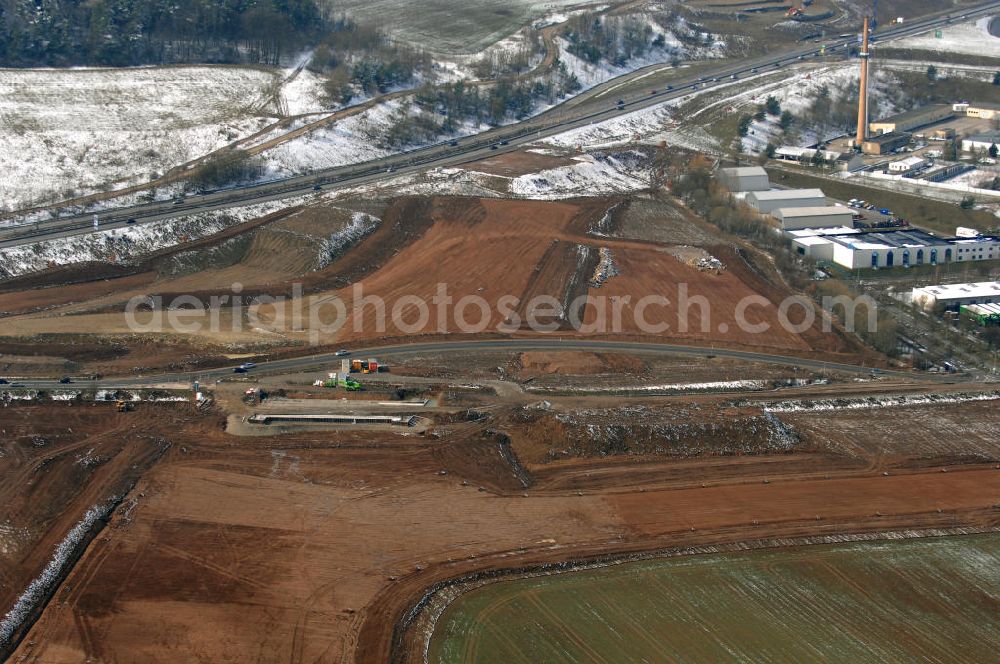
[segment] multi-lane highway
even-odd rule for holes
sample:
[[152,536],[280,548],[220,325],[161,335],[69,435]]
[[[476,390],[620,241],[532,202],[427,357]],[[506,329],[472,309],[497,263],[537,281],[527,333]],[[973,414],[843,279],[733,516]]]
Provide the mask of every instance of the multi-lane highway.
[[[665,65],[648,67],[609,81],[539,115],[524,121],[454,141],[448,141],[376,160],[245,187],[211,192],[180,199],[101,211],[101,229],[121,228],[131,224],[153,223],[182,216],[310,194],[319,189],[332,190],[368,184],[403,174],[423,171],[430,168],[452,166],[515,149],[538,139],[687,96],[698,90],[724,85],[742,77],[759,74],[822,55],[842,53],[857,41],[854,35],[828,39],[819,45],[814,42],[798,43],[778,53],[752,59],[721,61],[718,66],[701,71],[700,76],[679,81],[670,87],[619,98],[610,92],[649,75],[651,70]],[[93,232],[93,212],[0,230],[0,248]],[[875,38],[880,42],[927,32],[952,22],[987,15],[1000,9],[1000,0],[977,4],[956,16],[937,15],[881,31]]]

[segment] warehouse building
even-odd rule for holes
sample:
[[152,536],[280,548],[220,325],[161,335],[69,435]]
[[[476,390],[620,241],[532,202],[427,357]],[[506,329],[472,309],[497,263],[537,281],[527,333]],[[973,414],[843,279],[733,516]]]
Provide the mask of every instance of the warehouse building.
[[799,254],[833,262],[849,269],[906,267],[927,264],[935,265],[945,263],[1000,259],[1000,238],[989,236],[973,238],[941,238],[916,229],[881,232],[839,233],[818,233],[806,236],[807,230],[792,235],[792,245]]
[[963,284],[941,285],[913,288],[911,298],[912,302],[921,306],[926,310],[930,310],[938,306],[950,307],[954,308],[964,305],[995,303],[1000,303],[1000,281]]
[[852,226],[854,213],[851,209],[838,206],[822,206],[820,207],[808,207],[780,208],[774,211],[773,216],[781,223],[782,229],[786,231],[806,229],[819,229],[846,226]]
[[995,131],[986,133],[976,134],[963,138],[961,146],[963,151],[968,152],[987,152],[994,145],[1000,146],[1000,132]]
[[881,155],[890,154],[908,145],[911,140],[911,135],[907,133],[893,132],[883,134],[870,137],[862,144],[862,152],[866,154],[875,155]]
[[781,208],[806,207],[823,207],[827,205],[827,200],[823,192],[819,189],[791,189],[785,190],[758,192],[751,192],[746,197],[746,203],[762,214],[770,214]]
[[715,176],[718,182],[734,193],[762,191],[770,190],[770,184],[768,175],[764,168],[757,166],[753,167],[719,168]]
[[870,129],[873,134],[886,134],[894,132],[909,132],[915,129],[946,120],[954,118],[956,112],[953,107],[946,104],[933,104],[891,116],[882,120],[870,123]]

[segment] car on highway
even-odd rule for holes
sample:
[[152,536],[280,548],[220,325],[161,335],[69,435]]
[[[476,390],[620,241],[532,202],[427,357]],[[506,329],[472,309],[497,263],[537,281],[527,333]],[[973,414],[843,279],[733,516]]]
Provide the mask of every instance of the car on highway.
[[751,71],[751,73],[758,73],[758,69],[756,68],[752,68]]
[[335,352],[335,356],[340,357],[348,356],[352,353],[345,349],[341,349]]
[[311,188],[315,191],[319,191],[322,190],[322,185],[318,184],[316,184]]
[[248,370],[256,367],[256,364],[252,362],[248,362],[241,365],[239,366],[242,368],[246,370]]
[[72,379],[69,377],[62,377],[59,381],[60,384],[68,384],[72,383]]
[[130,218],[126,220],[126,224],[132,224],[136,223],[136,219],[134,218]]
[[6,379],[0,378],[0,385],[7,385],[8,383],[8,381]]
[[459,143],[457,140],[453,140],[449,142],[449,145],[452,147],[456,147],[460,144]]
[[502,140],[498,143],[502,146],[504,146],[509,145],[509,141],[505,139],[506,140]]
[[246,369],[242,367],[236,367],[233,369],[233,373],[239,374],[243,374],[247,373],[247,369]]
[[492,144],[490,147],[491,150],[498,150],[499,146],[496,144]]
[[670,91],[674,89],[674,86],[672,85],[667,85],[666,88],[669,92]]

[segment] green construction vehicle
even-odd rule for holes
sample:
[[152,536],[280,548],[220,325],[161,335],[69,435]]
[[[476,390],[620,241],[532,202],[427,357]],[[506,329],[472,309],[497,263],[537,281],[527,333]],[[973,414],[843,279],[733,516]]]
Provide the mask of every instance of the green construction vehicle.
[[326,380],[321,384],[325,388],[332,389],[343,388],[348,391],[362,391],[362,385],[358,382],[348,378],[346,379],[330,379]]

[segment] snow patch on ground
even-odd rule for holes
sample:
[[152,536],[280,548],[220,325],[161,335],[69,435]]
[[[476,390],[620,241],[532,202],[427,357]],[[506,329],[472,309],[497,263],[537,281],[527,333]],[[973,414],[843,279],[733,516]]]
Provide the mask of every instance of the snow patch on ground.
[[34,579],[0,622],[0,645],[8,644],[16,631],[43,599],[58,580],[74,553],[97,522],[107,516],[110,510],[109,505],[95,505],[86,512],[83,517],[57,546],[49,562],[38,577]]
[[586,393],[636,392],[713,392],[738,390],[747,391],[758,391],[770,388],[770,383],[760,380],[736,380],[734,381],[724,381],[693,383],[646,385],[636,385],[613,387],[533,387],[527,390],[531,392]]
[[922,50],[1000,58],[1000,39],[990,35],[988,27],[992,17],[981,18],[975,23],[958,24],[946,27],[941,30],[941,38],[936,38],[934,32],[892,41],[892,46],[904,49]]
[[357,243],[376,229],[381,220],[376,217],[360,212],[354,212],[350,221],[344,229],[332,234],[322,242],[320,253],[320,268],[326,267],[348,249]]
[[577,157],[574,164],[525,175],[512,179],[509,192],[515,196],[537,200],[551,200],[576,196],[596,196],[637,191],[649,187],[649,173],[645,156],[634,152],[628,152],[612,155],[598,153]]
[[325,102],[324,79],[320,76],[304,68],[289,82],[284,85],[281,90],[282,103],[285,114],[293,116],[308,113],[316,113],[330,110]]
[[379,147],[378,140],[389,127],[402,102],[396,101],[376,106],[368,111],[346,118],[271,149],[262,155],[265,162],[266,172],[262,179],[266,180],[302,174],[321,169],[332,168],[365,161],[379,159],[389,155],[392,151]]
[[626,114],[595,124],[571,130],[544,140],[544,144],[567,148],[579,148],[587,150],[607,148],[629,144],[638,136],[648,143],[667,136],[667,128],[674,128],[678,125],[673,119],[669,108],[665,104]]
[[811,401],[792,401],[770,404],[764,407],[764,411],[770,413],[816,412],[842,410],[876,409],[907,406],[916,406],[932,404],[949,404],[971,402],[1000,400],[1000,392],[975,394],[936,394],[869,397],[852,399],[838,399]]

